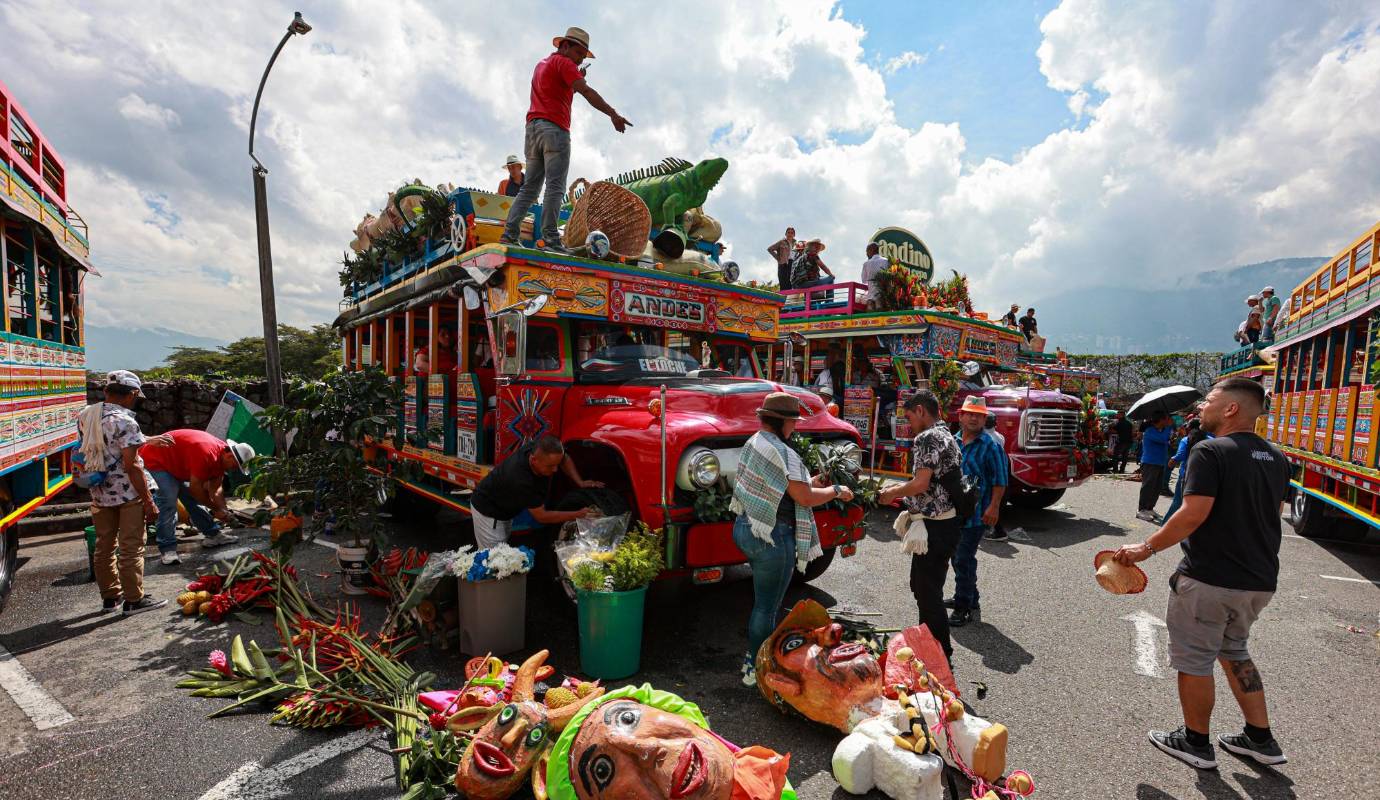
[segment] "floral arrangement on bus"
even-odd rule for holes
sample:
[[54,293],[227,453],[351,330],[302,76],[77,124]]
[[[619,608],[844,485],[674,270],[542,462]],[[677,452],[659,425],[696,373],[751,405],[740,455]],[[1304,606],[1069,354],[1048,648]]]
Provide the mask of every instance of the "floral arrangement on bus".
[[1079,419],[1079,425],[1075,438],[1075,444],[1072,455],[1074,464],[1080,473],[1093,470],[1098,457],[1106,451],[1107,445],[1106,437],[1100,422],[1095,396],[1086,393],[1082,400],[1083,406]]

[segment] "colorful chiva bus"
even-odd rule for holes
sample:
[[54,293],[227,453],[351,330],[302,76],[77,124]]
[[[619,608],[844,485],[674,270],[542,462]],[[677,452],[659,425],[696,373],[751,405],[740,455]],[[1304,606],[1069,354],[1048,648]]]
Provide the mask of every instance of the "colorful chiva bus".
[[82,306],[84,277],[91,272],[86,224],[68,204],[64,162],[7,87],[0,82],[0,263],[3,267],[0,295],[3,299],[4,328],[0,335],[0,606],[10,592],[17,565],[18,521],[71,484],[70,451],[77,438],[76,418],[85,401],[85,362]]
[[[506,206],[491,195],[461,188],[446,196],[454,211],[469,222],[464,242],[430,242],[404,265],[389,265],[383,278],[352,294],[335,324],[342,334],[344,360],[349,368],[377,367],[404,383],[405,402],[395,439],[367,444],[366,453],[412,497],[467,513],[470,493],[494,466],[546,433],[560,438],[584,478],[602,481],[626,503],[634,517],[665,531],[667,570],[705,584],[722,578],[724,567],[746,560],[733,542],[731,520],[704,520],[702,495],[731,493],[741,446],[760,427],[755,413],[768,393],[784,387],[766,381],[754,347],[777,339],[781,297],[774,292],[614,262],[497,243]],[[810,565],[807,580],[823,573],[839,550],[849,556],[862,536],[861,511],[824,508],[816,513],[825,554]],[[823,447],[858,451],[858,432],[830,415],[815,394],[786,386],[801,398],[804,415],[796,430]],[[517,536],[539,535],[540,527],[524,512],[513,524]],[[559,472],[552,496],[555,503],[572,488]]]
[[[1380,405],[1375,402],[1376,378],[1380,376],[1380,264],[1375,257],[1380,245],[1380,222],[1344,248],[1294,290],[1287,301],[1287,320],[1276,329],[1276,339],[1263,353],[1275,365],[1261,378],[1273,398],[1263,426],[1269,439],[1282,449],[1294,468],[1293,525],[1301,536],[1359,541],[1380,524],[1380,467],[1375,431]],[[1254,374],[1260,367],[1255,358],[1236,356],[1237,366],[1233,373]]]
[[[1022,351],[1023,338],[1017,331],[973,317],[930,309],[868,311],[862,298],[868,287],[864,284],[844,283],[822,289],[788,290],[784,295],[791,299],[833,291],[835,298],[788,304],[782,315],[782,332],[800,337],[800,346],[772,346],[760,357],[774,379],[813,385],[832,359],[842,365],[844,396],[839,403],[842,417],[862,433],[867,463],[877,474],[895,478],[909,477],[913,466],[910,460],[911,433],[900,408],[906,396],[915,389],[928,386],[941,365],[959,362],[967,372],[942,378],[958,382],[946,415],[954,421],[965,397],[982,396],[1006,442],[1012,477],[1008,498],[1016,505],[1040,509],[1055,504],[1068,488],[1084,483],[1094,472],[1093,458],[1078,456],[1078,435],[1083,406],[1082,397],[1033,384],[1029,360],[1040,356]],[[1084,379],[1097,374],[1077,372]]]

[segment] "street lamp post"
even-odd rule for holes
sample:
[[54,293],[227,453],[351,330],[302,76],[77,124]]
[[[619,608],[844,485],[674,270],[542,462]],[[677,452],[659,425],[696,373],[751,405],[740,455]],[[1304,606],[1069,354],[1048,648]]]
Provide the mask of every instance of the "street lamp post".
[[267,78],[281,50],[293,35],[306,35],[312,27],[304,21],[300,12],[295,12],[293,20],[271,56],[261,79],[254,102],[249,133],[249,154],[254,164],[252,168],[263,325],[269,403],[280,406],[283,402],[283,380],[278,339],[269,227],[266,197],[266,177],[268,171],[254,154],[254,135],[260,101]]

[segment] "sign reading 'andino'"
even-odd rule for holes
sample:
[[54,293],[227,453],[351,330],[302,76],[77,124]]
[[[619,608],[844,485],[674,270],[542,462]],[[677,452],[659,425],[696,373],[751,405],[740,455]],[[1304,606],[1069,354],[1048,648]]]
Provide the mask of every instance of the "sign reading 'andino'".
[[878,244],[880,255],[889,260],[894,259],[903,266],[917,273],[922,281],[928,283],[933,275],[933,265],[932,254],[920,238],[907,230],[895,227],[887,227],[877,231],[868,242]]

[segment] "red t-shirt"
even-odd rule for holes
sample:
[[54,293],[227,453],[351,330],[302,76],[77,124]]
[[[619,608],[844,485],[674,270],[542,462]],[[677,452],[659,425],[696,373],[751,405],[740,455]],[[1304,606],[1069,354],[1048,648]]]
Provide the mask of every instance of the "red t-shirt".
[[139,451],[148,472],[160,471],[168,472],[180,481],[187,482],[192,480],[205,481],[223,477],[225,471],[219,460],[227,447],[226,442],[204,431],[193,429],[179,429],[168,432],[174,443],[172,447],[145,446]]
[[531,83],[530,106],[526,120],[545,119],[569,132],[574,82],[583,77],[574,62],[558,53],[553,53],[536,65]]

